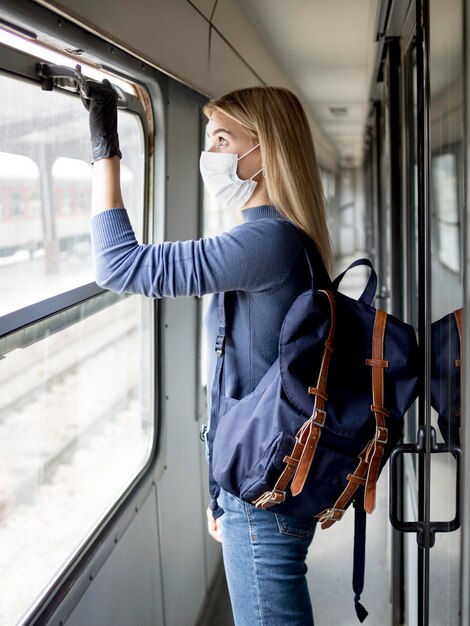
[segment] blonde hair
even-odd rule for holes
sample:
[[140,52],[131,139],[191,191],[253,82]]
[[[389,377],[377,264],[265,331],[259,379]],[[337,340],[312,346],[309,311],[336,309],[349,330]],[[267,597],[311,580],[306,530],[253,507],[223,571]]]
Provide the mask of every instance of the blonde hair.
[[262,162],[269,200],[276,207],[277,211],[296,225],[313,240],[327,270],[331,269],[333,252],[326,222],[323,190],[310,129],[305,113],[297,97],[287,89],[272,87],[254,87],[234,91],[211,101],[204,106],[204,113],[208,118],[216,111],[223,113],[244,127],[249,134],[260,144]]

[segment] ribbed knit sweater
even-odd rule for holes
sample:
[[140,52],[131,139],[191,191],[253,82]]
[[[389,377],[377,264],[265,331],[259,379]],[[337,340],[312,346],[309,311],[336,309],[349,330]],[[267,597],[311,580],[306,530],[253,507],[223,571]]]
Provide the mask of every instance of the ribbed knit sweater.
[[[228,292],[226,306],[228,335],[226,340],[223,389],[224,396],[240,399],[252,391],[277,357],[279,334],[284,317],[296,297],[309,286],[310,277],[303,249],[302,239],[297,229],[271,206],[264,205],[242,211],[244,222],[230,231],[211,238],[143,245],[137,242],[126,211],[119,208],[103,212],[92,218],[91,227],[96,279],[98,286],[121,293],[128,292],[156,298],[213,294]],[[214,346],[218,328],[217,301],[216,295],[211,302],[206,319],[208,346],[208,381],[212,381],[215,361]],[[320,265],[318,270],[320,286],[326,286],[323,271]]]

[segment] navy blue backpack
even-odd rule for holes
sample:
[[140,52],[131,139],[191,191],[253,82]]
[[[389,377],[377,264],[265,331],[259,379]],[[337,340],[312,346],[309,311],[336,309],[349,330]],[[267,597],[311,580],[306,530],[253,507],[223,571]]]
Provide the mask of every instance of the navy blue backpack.
[[[309,256],[306,252],[312,278],[312,287],[298,296],[285,317],[279,339],[279,356],[252,393],[237,402],[232,400],[227,408],[220,395],[224,337],[226,333],[224,294],[219,294],[219,334],[216,350],[219,356],[212,396],[211,426],[209,432],[209,472],[213,483],[260,508],[275,507],[276,512],[303,518],[316,518],[325,529],[341,519],[347,507],[354,501],[356,511],[353,583],[357,616],[362,622],[368,614],[359,601],[363,586],[365,550],[365,513],[374,511],[378,475],[402,433],[403,416],[417,395],[418,371],[418,348],[413,327],[371,305],[376,293],[377,277],[369,260],[361,259],[353,263],[325,290],[313,289],[314,274]],[[367,265],[372,271],[360,299],[355,300],[339,292],[337,287],[348,270],[359,265]],[[211,494],[217,496],[217,486]]]
[[434,322],[431,326],[431,403],[438,414],[438,425],[445,442],[454,445],[460,446],[461,406],[461,359],[462,309],[458,309]]

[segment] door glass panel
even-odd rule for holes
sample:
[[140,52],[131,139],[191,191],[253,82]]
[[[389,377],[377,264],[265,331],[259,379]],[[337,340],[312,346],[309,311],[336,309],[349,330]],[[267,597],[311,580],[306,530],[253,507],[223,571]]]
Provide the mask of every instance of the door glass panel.
[[[405,270],[404,280],[405,286],[405,319],[418,330],[418,228],[417,131],[417,67],[415,42],[412,40],[405,56],[405,131],[406,164],[404,192],[404,202],[405,214],[404,219],[406,240],[404,266]],[[404,561],[405,595],[404,599],[405,623],[411,626],[418,626],[418,547],[415,534],[404,533]],[[404,494],[403,499],[403,520],[416,523],[419,519],[419,470],[418,455],[403,455]],[[415,443],[418,426],[418,403],[416,402],[407,413],[405,423],[404,442]]]
[[[431,164],[430,171],[432,313],[432,349],[431,360],[433,368],[432,388],[433,406],[431,420],[436,432],[438,442],[459,443],[460,377],[460,344],[457,323],[453,312],[462,306],[463,288],[462,271],[463,153],[463,47],[462,28],[463,20],[461,0],[453,0],[443,3],[439,0],[430,0],[430,84],[431,88],[430,121]],[[430,582],[429,605],[430,625],[459,625],[459,574],[460,530],[449,533],[437,533],[434,547],[430,550]],[[431,506],[431,521],[449,521],[455,516],[456,486],[456,461],[451,453],[432,455]]]

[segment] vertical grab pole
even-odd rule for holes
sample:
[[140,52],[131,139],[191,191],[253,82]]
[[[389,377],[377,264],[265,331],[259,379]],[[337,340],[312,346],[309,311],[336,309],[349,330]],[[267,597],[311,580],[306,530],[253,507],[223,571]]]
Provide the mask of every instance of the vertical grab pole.
[[[460,625],[464,626],[470,623],[470,598],[468,592],[470,585],[470,482],[468,478],[470,474],[470,429],[467,425],[468,415],[467,409],[470,401],[470,386],[467,381],[468,373],[467,365],[470,357],[470,343],[466,338],[468,334],[468,318],[470,286],[470,274],[467,269],[470,250],[470,244],[469,221],[465,210],[463,214],[464,244],[464,299],[463,324],[463,336],[465,340],[462,345],[462,370],[461,374],[462,384],[462,411],[461,420],[464,425],[462,437],[462,443],[464,451],[463,461],[461,493],[463,508],[462,512],[463,526],[461,550],[460,603]],[[470,8],[467,1],[463,3],[464,83],[464,206],[468,207],[470,192],[470,40]]]
[[419,457],[423,460],[419,464],[419,516],[423,523],[423,548],[418,551],[418,586],[420,593],[420,602],[418,606],[418,623],[423,626],[429,623],[430,554],[431,540],[430,517],[431,443],[430,402],[430,362],[431,290],[429,185],[430,151],[430,110],[429,35],[429,0],[416,0],[416,42],[417,64],[417,156],[418,236],[418,289],[419,293],[418,316],[418,332],[421,355],[420,369],[423,386],[421,390],[419,406],[419,422],[425,429],[424,455]]

